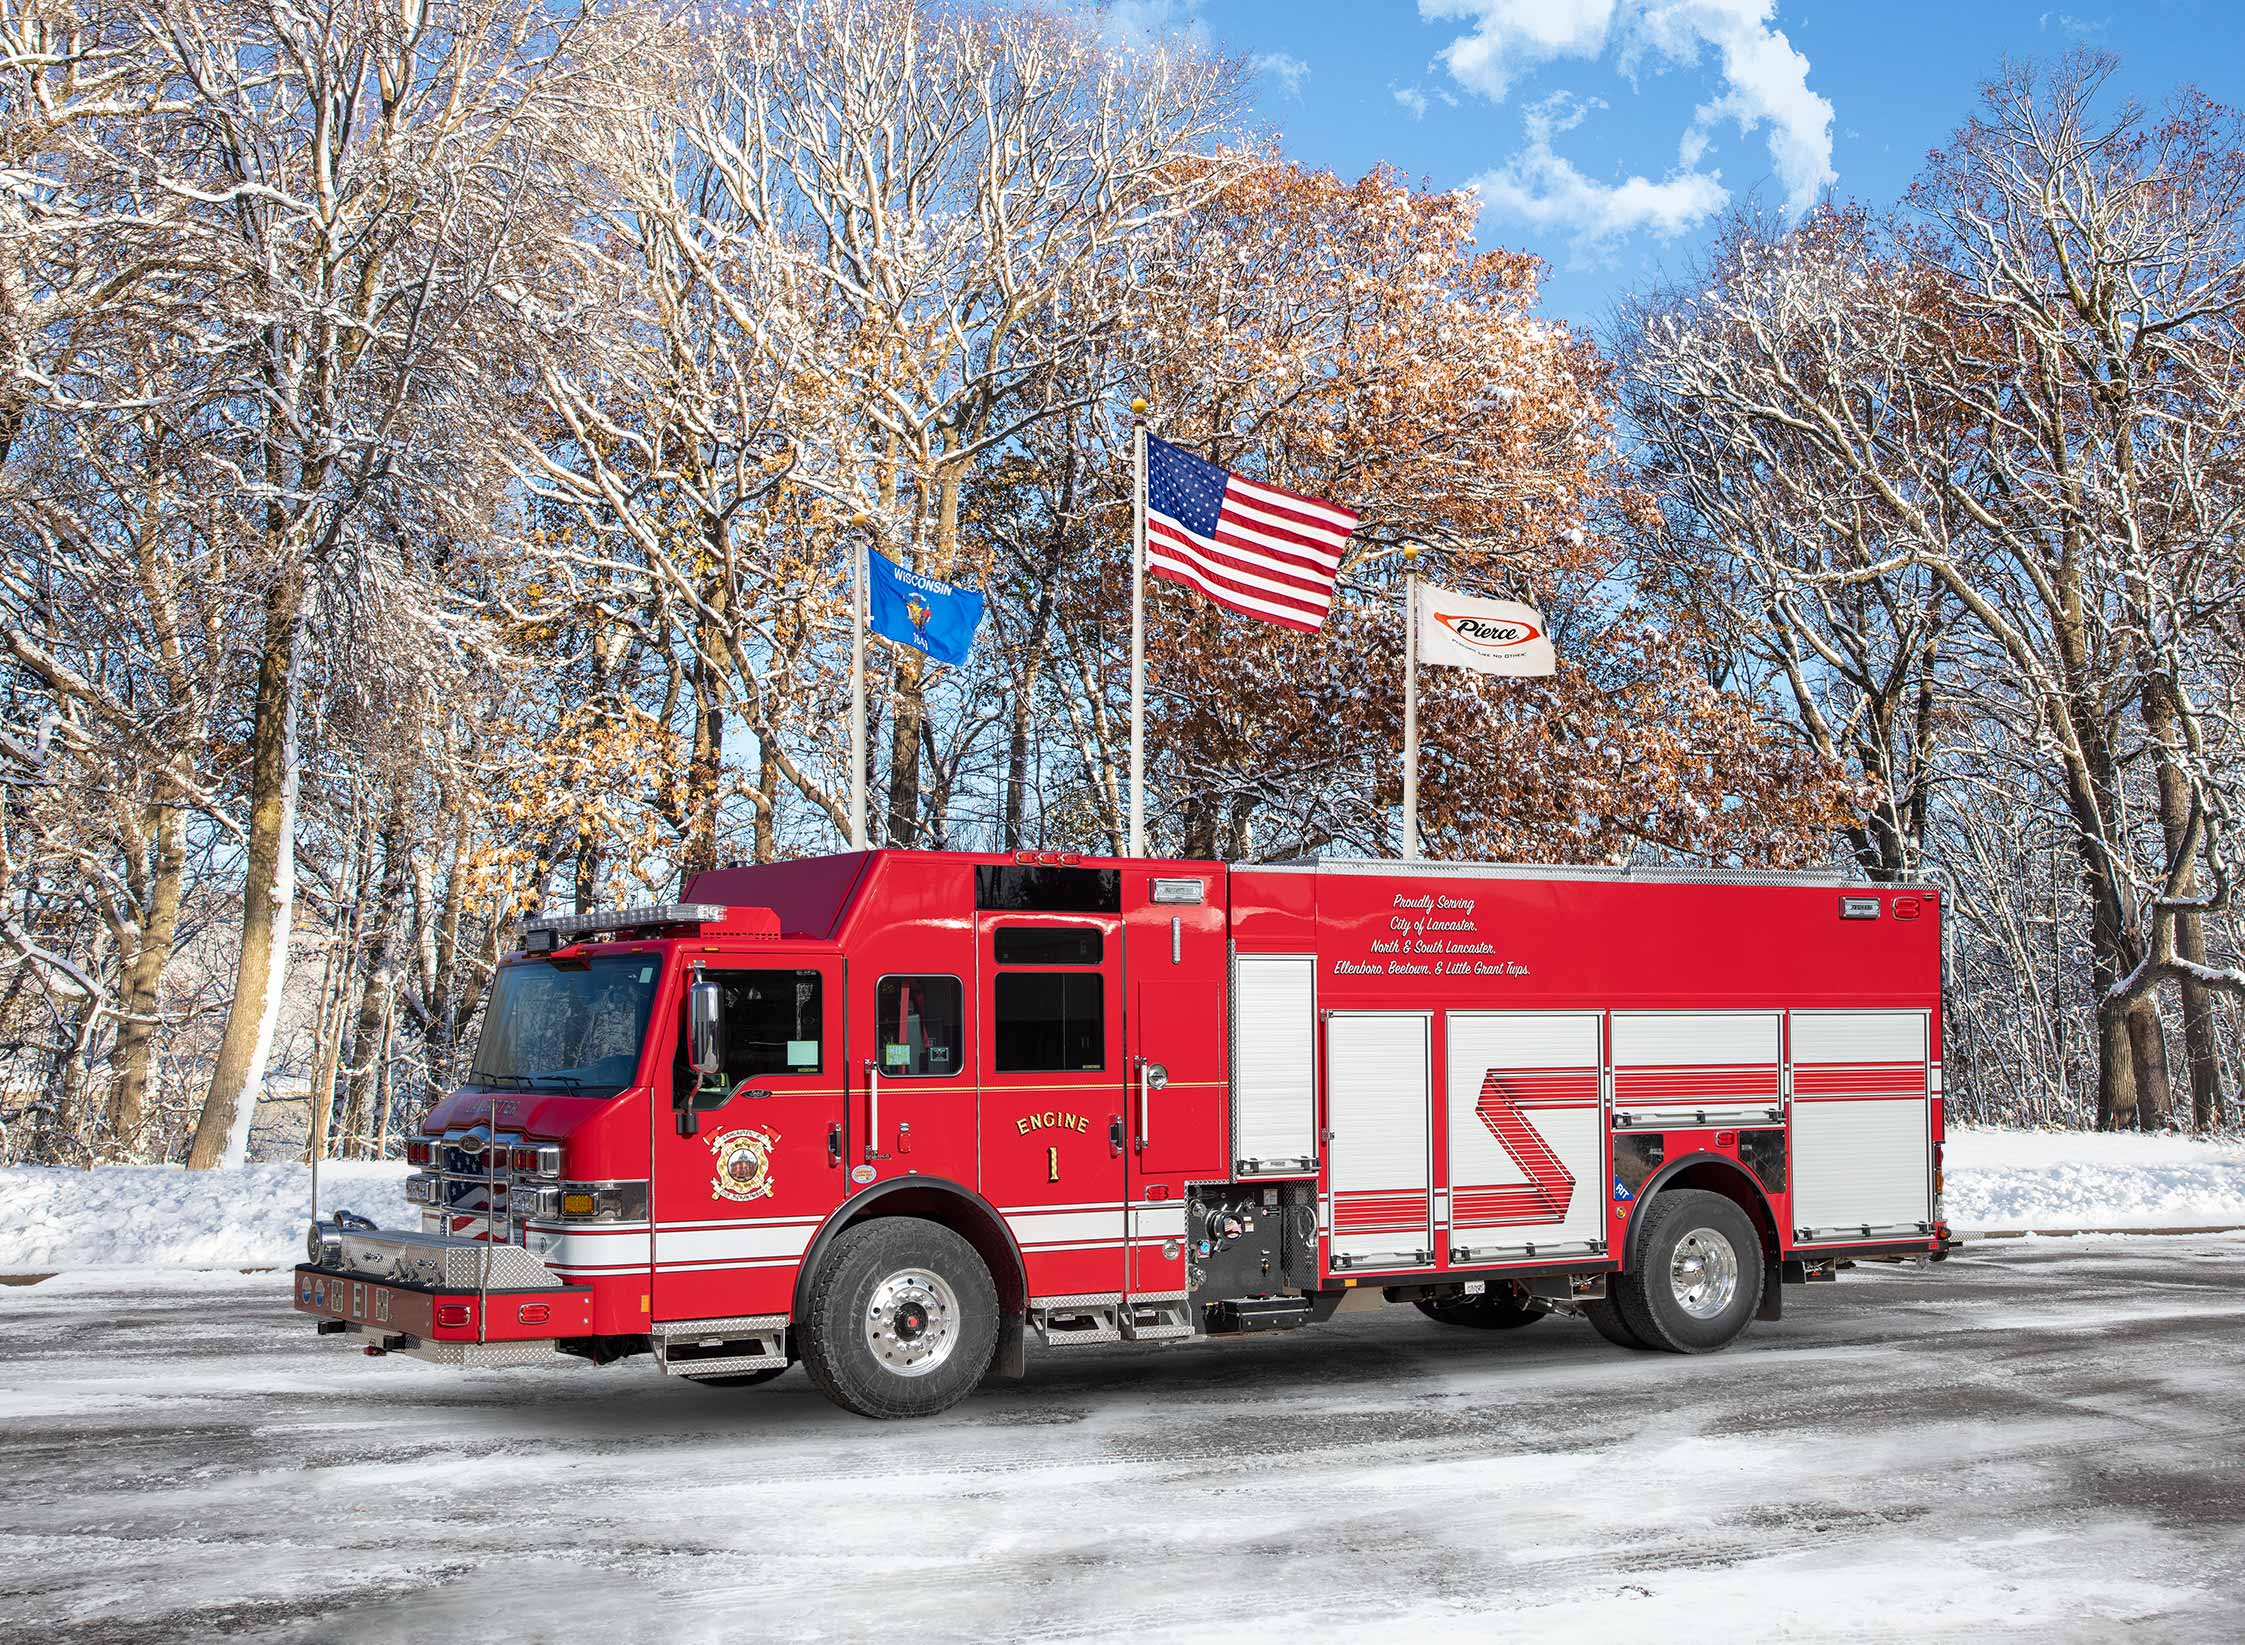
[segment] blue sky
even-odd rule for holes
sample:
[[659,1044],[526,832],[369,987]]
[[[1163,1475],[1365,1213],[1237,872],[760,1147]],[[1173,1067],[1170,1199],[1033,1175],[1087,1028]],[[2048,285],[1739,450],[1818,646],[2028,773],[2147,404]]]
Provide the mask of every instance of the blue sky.
[[1257,60],[1258,113],[1296,159],[1354,177],[1384,159],[1440,188],[1480,181],[1484,199],[1481,241],[1532,250],[1551,264],[1547,312],[1596,327],[1615,298],[1690,260],[1713,212],[1746,197],[1782,212],[1814,199],[1823,188],[1873,204],[1891,203],[1974,103],[1977,88],[2006,54],[2047,57],[2084,40],[2121,56],[2120,87],[2150,104],[2186,81],[2227,102],[2245,102],[2245,5],[2236,0],[2071,0],[2070,8],[2018,0],[1846,0],[1173,0],[1115,0],[1111,25],[1151,33],[1192,30],[1220,49]]

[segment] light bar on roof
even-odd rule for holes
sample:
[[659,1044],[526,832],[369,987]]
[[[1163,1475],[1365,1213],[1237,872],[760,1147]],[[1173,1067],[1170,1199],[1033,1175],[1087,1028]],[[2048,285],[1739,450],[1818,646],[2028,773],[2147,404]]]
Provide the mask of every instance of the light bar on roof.
[[571,915],[537,915],[525,921],[521,929],[525,940],[533,934],[547,934],[556,939],[629,929],[722,921],[728,911],[725,905],[698,902],[661,904],[597,910]]

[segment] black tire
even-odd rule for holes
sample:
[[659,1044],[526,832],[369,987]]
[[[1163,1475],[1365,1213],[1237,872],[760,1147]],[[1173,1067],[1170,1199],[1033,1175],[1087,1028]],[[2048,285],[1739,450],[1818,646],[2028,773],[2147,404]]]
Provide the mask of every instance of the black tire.
[[[985,1263],[964,1238],[937,1224],[910,1217],[884,1217],[849,1228],[836,1237],[812,1281],[805,1317],[797,1322],[802,1362],[821,1391],[843,1408],[877,1420],[927,1416],[946,1410],[972,1393],[992,1363],[998,1338],[998,1299]],[[927,1369],[913,1369],[915,1352],[927,1357]],[[941,1326],[940,1351],[930,1346]]]
[[[1649,1345],[1635,1334],[1610,1296],[1606,1298],[1585,1301],[1582,1305],[1582,1314],[1600,1335],[1616,1346],[1635,1351],[1648,1351]],[[1610,1287],[1618,1285],[1617,1278],[1608,1281]]]
[[1443,1324],[1483,1330],[1512,1330],[1531,1325],[1546,1317],[1549,1311],[1531,1307],[1507,1284],[1480,1295],[1458,1295],[1432,1299],[1414,1299],[1414,1306],[1428,1318]]
[[759,1385],[780,1377],[785,1373],[785,1367],[773,1367],[743,1373],[711,1376],[687,1376],[686,1380],[712,1389],[733,1389]]
[[[1759,1236],[1747,1214],[1729,1198],[1700,1190],[1672,1190],[1658,1194],[1638,1211],[1637,1259],[1632,1269],[1611,1281],[1613,1298],[1631,1332],[1649,1346],[1677,1353],[1693,1354],[1720,1351],[1748,1330],[1760,1306],[1765,1261]],[[1703,1283],[1710,1287],[1703,1297],[1711,1312],[1696,1312],[1684,1299],[1683,1292]],[[1679,1260],[1679,1247],[1692,1243]]]

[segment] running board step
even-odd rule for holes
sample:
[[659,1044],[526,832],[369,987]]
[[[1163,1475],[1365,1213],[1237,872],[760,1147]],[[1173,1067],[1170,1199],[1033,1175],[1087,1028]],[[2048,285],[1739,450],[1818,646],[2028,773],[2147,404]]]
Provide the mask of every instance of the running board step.
[[1028,1324],[1044,1344],[1055,1347],[1114,1343],[1122,1340],[1121,1301],[1118,1294],[1093,1294],[1087,1295],[1032,1298],[1028,1310]]
[[1292,1329],[1310,1321],[1316,1305],[1309,1297],[1290,1297],[1221,1299],[1208,1306],[1207,1329],[1210,1334],[1235,1334]]
[[767,1369],[785,1369],[789,1363],[786,1340],[787,1316],[777,1314],[656,1323],[650,1330],[650,1341],[659,1367],[664,1373],[697,1376],[729,1375]]
[[1162,1341],[1189,1338],[1195,1334],[1187,1300],[1182,1295],[1172,1298],[1130,1302],[1123,1312],[1122,1329],[1126,1339],[1136,1341]]

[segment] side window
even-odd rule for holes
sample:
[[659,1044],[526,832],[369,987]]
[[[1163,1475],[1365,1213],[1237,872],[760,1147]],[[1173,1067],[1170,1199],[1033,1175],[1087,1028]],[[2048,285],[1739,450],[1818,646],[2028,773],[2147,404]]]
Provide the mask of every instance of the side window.
[[1006,925],[994,928],[993,957],[998,965],[1099,965],[1103,954],[1103,933],[1096,927]]
[[883,1078],[938,1078],[954,1076],[963,1071],[963,986],[958,978],[946,975],[887,976],[879,980],[876,997],[876,1035],[879,1072]]
[[[720,985],[723,1012],[722,1077],[728,1087],[752,1078],[784,1074],[816,1074],[823,1071],[823,977],[817,969],[726,970],[712,968],[703,977]],[[682,1082],[692,1083],[686,1064],[686,1033],[681,1023],[675,1067]]]
[[1104,1067],[1103,975],[1098,972],[999,972],[994,985],[994,1059],[997,1072],[1056,1072],[1097,1071]]

